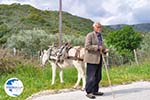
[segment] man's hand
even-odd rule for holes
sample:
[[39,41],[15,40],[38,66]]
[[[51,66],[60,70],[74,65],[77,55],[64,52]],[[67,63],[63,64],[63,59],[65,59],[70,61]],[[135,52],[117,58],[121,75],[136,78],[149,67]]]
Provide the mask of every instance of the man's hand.
[[108,53],[109,51],[109,49],[105,49],[104,53],[105,52]]
[[103,48],[102,53],[107,54],[109,51],[109,49],[104,49]]

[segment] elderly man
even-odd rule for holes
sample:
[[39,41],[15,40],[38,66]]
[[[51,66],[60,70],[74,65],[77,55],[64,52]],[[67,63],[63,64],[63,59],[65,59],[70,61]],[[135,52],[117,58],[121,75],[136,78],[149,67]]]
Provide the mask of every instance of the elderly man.
[[102,77],[102,53],[101,55],[102,51],[104,53],[108,52],[108,49],[104,49],[103,42],[101,34],[102,30],[102,26],[99,22],[95,22],[93,25],[93,29],[94,31],[87,34],[85,41],[85,53],[84,60],[87,64],[86,77],[87,75],[86,82],[86,94],[87,92],[86,96],[91,99],[97,98],[94,96],[102,96],[103,94],[102,92],[98,92],[99,86],[99,82],[101,81]]

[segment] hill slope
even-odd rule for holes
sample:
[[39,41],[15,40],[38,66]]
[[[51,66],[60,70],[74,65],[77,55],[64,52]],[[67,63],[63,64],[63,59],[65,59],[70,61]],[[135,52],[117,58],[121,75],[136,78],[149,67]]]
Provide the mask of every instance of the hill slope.
[[[26,4],[23,5],[16,3],[9,5],[0,4],[0,45],[6,43],[8,36],[9,38],[12,34],[16,34],[21,30],[29,30],[38,29],[46,31],[47,34],[54,34],[60,32],[58,31],[59,17],[59,12],[57,11],[46,11],[48,10],[43,11]],[[92,31],[92,27],[91,27],[93,23],[90,19],[87,19],[76,16],[74,16],[66,12],[63,12],[62,15],[62,29],[63,27],[62,32],[69,35],[73,35],[78,36],[82,35],[85,36],[88,32]],[[150,24],[148,23],[149,24],[144,24],[132,25],[133,28],[138,31],[143,32],[150,32]],[[107,33],[113,30],[119,29],[123,27],[125,25],[110,25],[108,26],[104,26],[104,32],[102,33]],[[102,34],[105,36],[106,36],[106,34]]]
[[[144,24],[141,24],[129,25],[132,26],[134,30],[141,32],[150,32],[150,23],[142,23]],[[121,29],[123,26],[126,26],[126,24],[121,24],[117,25],[109,25],[105,27],[115,30]]]
[[[15,4],[7,5],[0,5],[0,25],[5,24],[10,28],[25,29],[31,29],[35,28],[42,29],[46,30],[48,33],[58,33],[58,21],[59,23],[58,14],[59,14],[58,11],[43,11],[35,8],[29,5],[22,5],[14,3]],[[78,34],[85,34],[91,30],[89,27],[91,27],[92,23],[92,21],[88,19],[83,18],[71,15],[71,14],[64,12],[63,13],[63,18],[62,16],[63,22],[63,33],[64,33],[68,34],[72,32]]]

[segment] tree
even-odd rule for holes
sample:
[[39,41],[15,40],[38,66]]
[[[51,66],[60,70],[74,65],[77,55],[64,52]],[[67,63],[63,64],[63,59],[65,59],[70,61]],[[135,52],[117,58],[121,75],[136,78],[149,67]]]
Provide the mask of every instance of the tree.
[[132,59],[133,57],[132,51],[135,49],[137,49],[139,47],[142,40],[142,35],[139,33],[134,31],[132,27],[130,26],[124,26],[122,29],[114,31],[108,34],[107,38],[106,36],[106,41],[108,45],[109,46],[110,46],[116,49],[117,52],[127,60],[125,61],[124,62],[125,64],[127,61]]
[[2,24],[1,26],[0,24],[0,46],[6,42],[6,40],[4,36],[6,36],[7,32],[8,34],[9,29],[7,25],[6,24]]
[[7,31],[8,33],[8,26],[4,24],[0,25],[0,38],[3,37],[4,33],[5,35]]
[[140,51],[144,53],[144,58],[149,58],[150,56],[150,32],[143,34],[144,36],[143,40],[141,44],[141,48]]
[[56,36],[53,35],[53,36],[47,34],[45,31],[41,30],[21,30],[18,34],[14,34],[9,38],[7,40],[7,47],[11,48],[15,48],[14,47],[19,50],[23,51],[29,55],[33,56],[34,55],[39,51],[37,50],[48,48],[48,45],[52,44],[55,41],[57,41],[56,38],[57,40]]

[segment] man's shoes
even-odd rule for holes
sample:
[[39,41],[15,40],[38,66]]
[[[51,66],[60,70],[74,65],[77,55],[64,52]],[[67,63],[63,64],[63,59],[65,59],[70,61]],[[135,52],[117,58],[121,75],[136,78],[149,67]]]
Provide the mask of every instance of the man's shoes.
[[105,93],[101,92],[94,92],[93,95],[100,96],[101,96]]
[[96,97],[91,93],[89,93],[85,95],[87,96],[87,97],[91,99],[95,99]]

